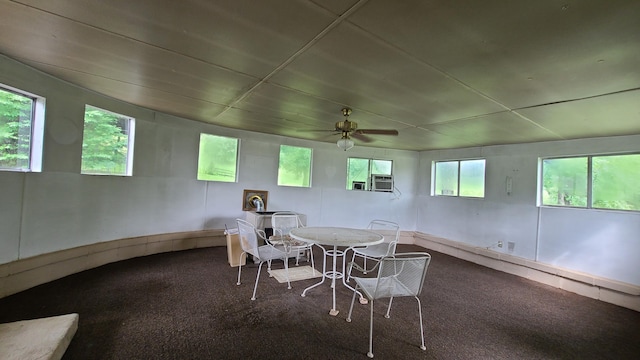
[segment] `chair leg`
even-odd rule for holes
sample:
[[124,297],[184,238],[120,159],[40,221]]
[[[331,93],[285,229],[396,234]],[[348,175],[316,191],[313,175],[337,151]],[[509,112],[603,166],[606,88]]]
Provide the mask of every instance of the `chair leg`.
[[314,256],[313,252],[313,248],[311,245],[308,250],[311,263],[311,264],[313,271],[315,271]]
[[370,322],[369,343],[369,351],[367,355],[370,359],[374,357],[372,350],[373,336],[373,318],[374,310],[373,312],[374,306],[374,301],[372,298],[370,301]]
[[355,259],[355,251],[353,251],[351,262],[350,261],[347,273],[347,277],[346,282],[349,282],[351,277],[351,271],[353,267]]
[[[351,316],[356,295],[356,291],[354,291],[350,307],[346,320],[347,322],[351,322]],[[357,287],[356,285],[356,289],[357,291]]]
[[243,253],[240,254],[238,274],[237,284],[235,285],[239,285],[241,284],[240,279],[241,275],[242,263],[242,256],[247,254],[243,252]]
[[256,300],[256,293],[260,275],[261,270],[263,263],[263,261],[260,261],[260,262],[257,274],[252,297],[251,300]]
[[285,272],[287,280],[288,288],[289,289],[293,288],[291,287],[289,275],[288,270],[288,258],[286,255],[285,258],[283,260],[285,268]]
[[389,303],[386,314],[385,313],[385,318],[390,318],[390,310],[392,305],[393,297],[390,297],[389,302]]
[[421,340],[421,344],[420,348],[423,350],[426,350],[425,342],[424,337],[424,333],[422,316],[421,303],[418,297],[417,296],[415,297],[418,303],[419,316],[420,324]]

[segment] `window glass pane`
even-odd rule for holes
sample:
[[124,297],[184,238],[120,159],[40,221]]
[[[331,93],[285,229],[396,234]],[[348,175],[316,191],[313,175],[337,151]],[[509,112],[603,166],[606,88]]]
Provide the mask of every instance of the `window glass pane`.
[[357,189],[358,186],[363,186],[362,190],[368,190],[369,166],[369,159],[355,158],[349,158],[347,165],[347,183],[346,188],[353,191],[353,185],[355,181]]
[[392,173],[392,161],[388,160],[371,160],[371,174],[382,175],[391,175]]
[[475,197],[484,197],[485,163],[485,159],[478,160],[460,161],[460,196]]
[[280,149],[278,175],[278,185],[283,186],[287,186],[310,187],[311,169],[311,158],[312,152],[310,148],[281,145]]
[[448,162],[436,162],[435,169],[436,174],[435,179],[435,195],[439,195],[458,196],[458,161],[450,161]]
[[587,207],[587,157],[581,157],[579,158],[547,159],[543,160],[543,205],[554,205],[580,207]]
[[32,119],[33,113],[34,99],[29,97],[0,89],[0,169],[23,170],[28,170],[30,166],[31,139]]
[[202,180],[228,182],[236,182],[237,167],[238,139],[228,137],[205,134],[201,134],[200,137],[197,180]]
[[629,210],[640,210],[640,154],[633,155],[601,156],[592,158],[592,188],[593,208]]
[[130,175],[129,162],[130,145],[129,136],[133,129],[133,119],[129,117],[86,105],[85,112],[82,151],[82,158],[81,173],[86,174],[115,175]]

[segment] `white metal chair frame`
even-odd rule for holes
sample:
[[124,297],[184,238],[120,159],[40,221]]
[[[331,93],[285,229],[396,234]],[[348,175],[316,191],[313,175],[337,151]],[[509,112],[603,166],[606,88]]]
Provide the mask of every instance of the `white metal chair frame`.
[[273,230],[273,234],[268,241],[275,245],[283,245],[290,256],[295,255],[296,261],[296,266],[299,265],[299,259],[301,254],[304,254],[311,263],[311,267],[315,269],[313,253],[312,248],[313,244],[311,244],[296,240],[291,238],[289,234],[292,228],[297,228],[304,227],[298,215],[293,212],[277,212],[272,215],[271,223]]
[[[348,267],[348,273],[347,282],[351,278],[351,269],[355,269],[365,274],[375,270],[383,257],[389,256],[395,253],[396,246],[399,240],[399,225],[394,222],[383,220],[372,220],[368,225],[367,229],[377,232],[384,236],[385,240],[383,243],[376,245],[353,249],[353,255]],[[356,257],[359,257],[363,259],[363,267],[356,263]],[[371,268],[367,268],[367,260],[373,261],[374,265]]]
[[[239,238],[242,250],[240,257],[238,273],[237,285],[241,284],[242,257],[251,254],[259,263],[255,284],[251,300],[255,300],[258,283],[263,263],[267,261],[268,270],[271,271],[271,264],[272,260],[277,259],[283,260],[285,269],[286,269],[288,289],[292,289],[288,275],[288,255],[283,245],[274,245],[268,242],[264,231],[256,229],[251,223],[241,219],[237,219]],[[259,245],[258,240],[259,236],[265,243],[265,245]]]
[[358,288],[367,297],[370,303],[370,316],[369,349],[367,356],[373,359],[372,343],[373,345],[373,317],[374,299],[389,298],[389,304],[384,318],[389,318],[392,303],[394,297],[403,297],[412,296],[418,301],[418,309],[420,321],[421,349],[426,350],[425,344],[421,302],[419,298],[424,282],[431,257],[429,253],[414,252],[408,253],[397,254],[382,258],[379,263],[379,267],[377,277],[373,278],[352,277],[356,281],[356,285],[346,322],[351,322],[351,316],[356,295]]

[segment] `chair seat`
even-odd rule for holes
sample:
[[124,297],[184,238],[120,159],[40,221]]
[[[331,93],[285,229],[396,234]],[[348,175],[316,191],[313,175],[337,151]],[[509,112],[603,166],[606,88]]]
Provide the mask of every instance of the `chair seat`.
[[302,241],[296,240],[287,235],[284,236],[271,236],[269,239],[270,242],[275,245],[285,245],[285,244],[290,247],[302,247],[302,248],[311,246],[309,244]]
[[354,248],[353,250],[356,254],[369,257],[380,258],[388,255],[389,249],[389,243],[382,243],[375,245],[371,245],[364,248]]
[[381,298],[408,296],[413,296],[413,292],[409,290],[406,286],[395,277],[389,277],[385,278],[353,278],[360,287],[367,298],[373,300]]
[[269,245],[262,245],[264,246],[259,246],[258,250],[259,254],[254,254],[253,251],[249,251],[253,256],[258,257],[261,261],[265,261],[277,259],[282,259],[286,256],[286,251],[282,245],[273,246]]

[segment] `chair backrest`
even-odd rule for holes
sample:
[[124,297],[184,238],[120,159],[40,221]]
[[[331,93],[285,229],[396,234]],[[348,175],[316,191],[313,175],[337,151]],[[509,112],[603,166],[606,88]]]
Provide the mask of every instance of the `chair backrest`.
[[280,237],[289,235],[290,230],[296,228],[303,227],[298,215],[298,214],[291,212],[277,212],[272,215],[271,223],[273,230],[273,234]]
[[241,219],[237,219],[238,230],[240,243],[243,251],[259,258],[259,251],[258,234],[255,227],[250,223],[246,221]]
[[384,236],[383,244],[384,243],[388,244],[388,249],[387,256],[395,253],[396,244],[398,243],[399,239],[399,230],[400,228],[398,224],[394,222],[383,220],[372,220],[368,225],[367,229],[374,231]]
[[427,271],[431,258],[430,254],[422,252],[412,252],[408,253],[397,254],[383,258],[381,261],[377,279],[377,285],[374,294],[374,298],[413,296],[417,296],[421,293]]

